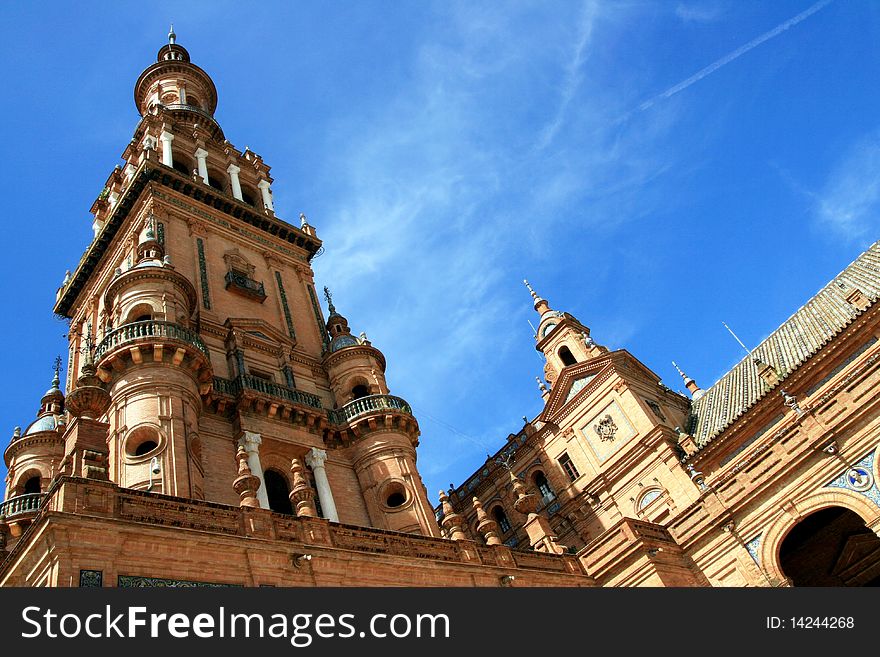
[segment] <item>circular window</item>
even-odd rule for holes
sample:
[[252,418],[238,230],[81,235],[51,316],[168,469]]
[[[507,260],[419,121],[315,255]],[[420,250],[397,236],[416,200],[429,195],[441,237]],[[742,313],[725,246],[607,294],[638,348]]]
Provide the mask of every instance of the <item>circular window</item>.
[[388,497],[386,501],[386,505],[392,508],[395,508],[403,505],[406,501],[406,497],[403,493],[399,492],[392,492]]
[[409,500],[408,492],[404,484],[398,481],[392,481],[385,486],[382,492],[381,498],[388,509],[397,509],[406,505]]
[[126,454],[130,457],[143,457],[153,452],[158,449],[162,441],[156,429],[150,426],[142,426],[136,428],[131,432],[126,440],[125,447]]
[[150,440],[145,440],[136,447],[134,453],[135,456],[141,456],[147,454],[157,448],[158,444],[154,441]]

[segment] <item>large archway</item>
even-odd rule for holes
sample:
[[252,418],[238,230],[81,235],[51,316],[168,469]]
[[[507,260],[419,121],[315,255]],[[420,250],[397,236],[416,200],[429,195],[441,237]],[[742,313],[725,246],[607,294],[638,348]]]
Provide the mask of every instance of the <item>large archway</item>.
[[880,538],[868,528],[861,516],[849,509],[839,506],[831,506],[812,513],[803,518],[787,533],[780,546],[779,561],[782,572],[794,586],[880,586]]

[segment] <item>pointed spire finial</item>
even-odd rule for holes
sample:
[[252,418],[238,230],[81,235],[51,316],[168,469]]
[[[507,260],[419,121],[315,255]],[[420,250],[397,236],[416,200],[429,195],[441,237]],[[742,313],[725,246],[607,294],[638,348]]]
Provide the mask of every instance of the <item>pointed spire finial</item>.
[[305,227],[309,225],[305,214],[301,212],[299,216],[301,223],[301,227]]
[[328,305],[328,308],[331,314],[335,314],[336,310],[334,305],[332,301],[332,295],[328,287],[329,286],[324,286],[324,295]]
[[174,32],[173,23],[170,24],[170,29],[168,35],[168,39],[169,45],[174,45],[176,42],[176,35]]
[[689,377],[688,377],[676,363],[675,361],[672,361],[672,364],[682,378],[686,384],[693,380]]
[[538,296],[530,284],[527,279],[524,279],[524,283],[529,291],[532,297],[537,301],[539,298]]

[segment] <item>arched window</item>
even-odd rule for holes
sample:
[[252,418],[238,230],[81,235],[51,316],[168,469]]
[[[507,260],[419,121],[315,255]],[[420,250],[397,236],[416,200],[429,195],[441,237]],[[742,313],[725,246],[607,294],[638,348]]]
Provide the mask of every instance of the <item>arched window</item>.
[[532,478],[535,486],[541,495],[542,501],[546,504],[555,499],[555,495],[545,475],[542,471],[536,471]]
[[370,393],[369,389],[366,385],[362,384],[358,384],[352,388],[352,398],[357,399],[368,396]]
[[248,205],[256,207],[255,200],[255,196],[252,190],[241,184],[242,201]]
[[511,527],[510,523],[502,507],[500,506],[495,506],[492,513],[502,533],[506,533],[510,531]]
[[173,168],[179,172],[187,176],[191,176],[194,168],[191,161],[185,159],[181,156],[175,154],[173,158]]
[[33,494],[41,492],[41,479],[39,475],[35,475],[27,479],[24,484],[23,489],[23,494]]
[[570,351],[567,346],[562,346],[558,351],[558,355],[564,366],[570,366],[576,364],[577,362],[575,358]]
[[201,102],[198,98],[188,93],[187,92],[186,97],[187,105],[193,106],[198,108],[202,108]]
[[213,188],[221,192],[225,192],[225,186],[223,182],[223,177],[213,170],[208,170],[208,184]]
[[286,477],[282,474],[274,470],[269,469],[264,472],[264,480],[266,488],[266,492],[269,502],[270,509],[275,512],[293,515],[293,509],[289,497],[290,490]]
[[158,448],[161,440],[157,430],[154,426],[146,425],[142,425],[132,430],[126,439],[125,444],[125,448],[126,454],[130,457],[138,457],[146,455]]

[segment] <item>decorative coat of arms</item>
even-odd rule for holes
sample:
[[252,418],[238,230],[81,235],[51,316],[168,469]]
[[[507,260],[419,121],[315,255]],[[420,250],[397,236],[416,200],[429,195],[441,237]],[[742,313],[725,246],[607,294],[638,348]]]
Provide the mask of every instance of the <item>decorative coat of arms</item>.
[[603,419],[600,420],[598,424],[594,425],[594,429],[601,440],[610,442],[613,441],[618,428],[610,414],[606,414]]

